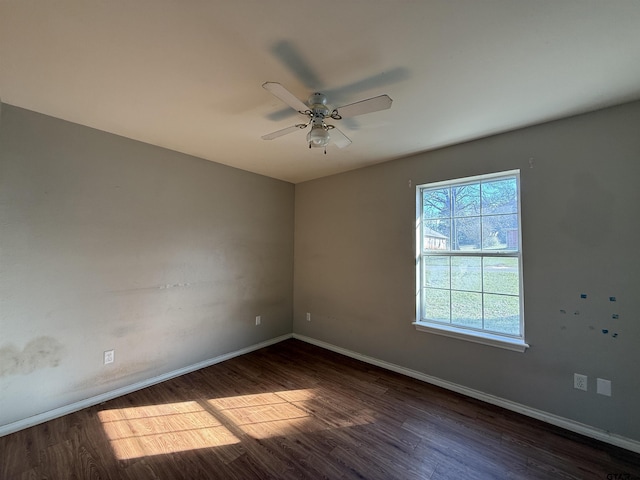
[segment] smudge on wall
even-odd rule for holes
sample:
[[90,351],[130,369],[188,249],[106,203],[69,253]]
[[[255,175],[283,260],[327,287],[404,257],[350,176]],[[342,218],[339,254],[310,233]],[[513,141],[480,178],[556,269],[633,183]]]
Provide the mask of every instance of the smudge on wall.
[[64,346],[54,338],[46,336],[42,336],[31,340],[21,351],[12,344],[8,344],[0,348],[0,377],[12,375],[26,375],[40,369],[58,366],[64,356]]

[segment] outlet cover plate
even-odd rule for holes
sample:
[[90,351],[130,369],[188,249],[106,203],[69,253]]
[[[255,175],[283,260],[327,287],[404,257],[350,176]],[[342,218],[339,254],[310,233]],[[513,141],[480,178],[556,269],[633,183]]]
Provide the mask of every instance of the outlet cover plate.
[[587,391],[588,379],[587,375],[580,374],[576,373],[574,373],[574,388],[580,390]]
[[104,351],[104,362],[105,366],[107,364],[113,363],[115,359],[114,350],[106,350],[108,351]]

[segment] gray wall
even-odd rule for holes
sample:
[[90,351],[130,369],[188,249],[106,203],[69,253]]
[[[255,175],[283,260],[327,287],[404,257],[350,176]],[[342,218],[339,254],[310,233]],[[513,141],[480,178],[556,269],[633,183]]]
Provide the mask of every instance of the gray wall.
[[[21,109],[4,104],[0,126],[0,370],[0,426],[121,387],[292,332],[292,300],[294,185],[187,156]],[[102,356],[106,349],[115,349],[115,364],[104,366]],[[262,314],[262,326],[255,327],[255,315]]]
[[[640,252],[640,103],[632,103],[342,174],[296,185],[294,297],[294,332],[525,405],[640,441],[640,376],[637,369],[640,364]],[[413,326],[415,302],[414,292],[415,184],[513,169],[521,169],[523,249],[526,340],[532,347],[523,354],[416,331]],[[612,380],[612,398],[595,394],[595,377]],[[573,390],[573,372],[589,375],[589,392]],[[305,320],[306,311],[312,313],[311,323]]]

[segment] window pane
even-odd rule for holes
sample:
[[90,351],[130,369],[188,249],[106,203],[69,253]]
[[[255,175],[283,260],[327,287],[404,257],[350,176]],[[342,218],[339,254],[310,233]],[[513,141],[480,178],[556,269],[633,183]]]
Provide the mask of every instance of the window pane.
[[518,218],[516,214],[510,214],[506,215],[482,216],[482,248],[489,250],[512,250],[517,251],[518,247]]
[[486,330],[513,335],[520,336],[519,301],[519,297],[511,296],[488,294],[484,294],[484,311],[485,319],[484,328]]
[[460,326],[482,329],[482,293],[451,291],[451,323]]
[[522,337],[521,326],[521,287],[519,189],[517,171],[421,185],[417,193],[421,228],[419,273],[421,297],[418,310],[420,321],[446,324],[462,332],[466,329],[489,332],[495,335]]
[[470,217],[466,218],[453,219],[455,234],[451,236],[453,237],[454,241],[450,248],[453,250],[479,250],[481,247],[481,223],[479,217]]
[[450,261],[449,257],[443,256],[426,256],[424,259],[425,270],[424,271],[424,279],[426,287],[450,289]]
[[493,293],[513,295],[519,295],[519,262],[518,258],[509,257],[507,258],[499,258],[485,257],[483,260],[483,281],[484,291],[488,293]]
[[424,190],[422,195],[423,199],[423,217],[426,219],[445,218],[449,218],[451,215],[450,188],[446,187],[447,188],[438,189]]
[[425,318],[431,320],[450,323],[450,290],[443,290],[428,288],[424,288],[424,306]]
[[480,184],[471,184],[451,188],[451,194],[453,201],[452,217],[458,217],[476,215],[480,215]]
[[424,250],[448,250],[450,247],[450,239],[451,221],[448,219],[444,219],[440,220],[429,220],[424,222],[423,229]]
[[517,213],[518,209],[517,196],[517,183],[514,177],[509,179],[485,182],[482,183],[482,215]]
[[451,260],[451,289],[480,292],[482,291],[482,279],[481,258],[477,257],[453,257]]

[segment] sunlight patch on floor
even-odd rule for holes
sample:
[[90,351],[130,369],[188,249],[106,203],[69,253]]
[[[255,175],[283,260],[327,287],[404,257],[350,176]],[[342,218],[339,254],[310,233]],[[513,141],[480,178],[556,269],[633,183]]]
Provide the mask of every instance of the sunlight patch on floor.
[[225,426],[195,401],[145,406],[100,411],[98,414],[116,456],[122,460],[169,453],[234,444],[241,442]]
[[314,389],[301,389],[231,397],[227,397],[209,400],[208,402],[213,408],[245,433],[254,438],[267,438],[275,436],[316,430],[321,427],[319,422],[304,409],[304,404],[315,397]]
[[316,389],[297,389],[182,402],[104,410],[97,413],[116,456],[120,460],[238,444],[243,436],[261,439],[287,435],[304,434],[335,428],[345,428],[374,422],[373,414],[366,406],[350,401],[350,408],[345,408],[340,399],[325,395],[321,397]]

